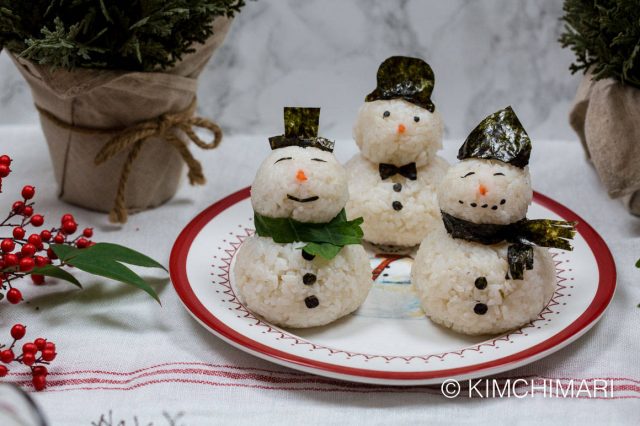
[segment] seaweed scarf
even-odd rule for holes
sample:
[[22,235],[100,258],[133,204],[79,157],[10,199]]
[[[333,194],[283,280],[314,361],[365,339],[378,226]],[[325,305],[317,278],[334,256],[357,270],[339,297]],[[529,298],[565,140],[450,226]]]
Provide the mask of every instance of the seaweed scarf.
[[530,220],[526,218],[507,225],[495,224],[479,224],[455,217],[441,210],[444,225],[447,231],[453,238],[458,238],[487,245],[497,244],[504,241],[511,243],[508,248],[507,259],[509,266],[509,274],[512,279],[523,279],[525,267],[528,271],[533,268],[533,246],[551,247],[571,251],[572,247],[569,241],[575,234],[575,226],[578,222],[570,222],[544,219]]
[[345,245],[362,243],[363,232],[360,226],[363,222],[363,218],[358,218],[351,221],[347,221],[344,209],[328,223],[309,223],[301,222],[288,218],[270,218],[254,212],[254,222],[257,235],[264,237],[270,237],[277,243],[283,243],[304,242],[308,244],[300,248],[310,255],[318,255],[328,260],[333,259]]

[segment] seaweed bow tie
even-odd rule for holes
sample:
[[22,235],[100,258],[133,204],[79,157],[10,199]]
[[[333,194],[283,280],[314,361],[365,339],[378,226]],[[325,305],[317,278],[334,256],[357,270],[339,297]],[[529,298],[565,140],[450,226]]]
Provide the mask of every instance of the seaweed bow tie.
[[507,258],[509,269],[509,276],[513,279],[523,279],[525,267],[528,271],[533,269],[533,246],[552,247],[570,251],[572,248],[568,240],[572,239],[575,234],[575,226],[577,222],[570,222],[544,219],[530,220],[526,218],[507,225],[495,224],[479,224],[458,218],[441,211],[444,225],[451,237],[488,245],[496,244],[505,241],[512,244],[508,245]]
[[382,163],[379,164],[379,173],[382,180],[384,180],[397,174],[399,174],[411,180],[417,180],[417,172],[416,163],[412,162],[399,167],[392,164]]

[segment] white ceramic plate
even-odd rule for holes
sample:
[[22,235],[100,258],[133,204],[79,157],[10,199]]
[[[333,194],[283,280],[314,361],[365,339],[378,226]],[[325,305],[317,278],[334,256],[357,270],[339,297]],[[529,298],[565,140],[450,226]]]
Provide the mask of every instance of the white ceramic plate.
[[408,385],[440,383],[447,379],[462,379],[499,373],[530,363],[558,350],[581,336],[601,317],[614,294],[616,279],[615,264],[606,244],[590,226],[567,208],[536,192],[528,217],[579,221],[573,252],[552,250],[556,262],[558,285],[552,300],[535,321],[507,334],[495,337],[471,337],[458,334],[433,323],[424,316],[409,279],[411,259],[370,253],[375,279],[373,288],[363,306],[353,314],[324,327],[286,330],[268,323],[251,313],[238,299],[234,291],[232,270],[235,254],[245,238],[253,233],[252,214],[248,187],[216,203],[197,216],[183,231],[176,241],[171,254],[170,269],[172,282],[187,310],[212,333],[242,350],[264,359],[296,369],[334,378],[377,384]]

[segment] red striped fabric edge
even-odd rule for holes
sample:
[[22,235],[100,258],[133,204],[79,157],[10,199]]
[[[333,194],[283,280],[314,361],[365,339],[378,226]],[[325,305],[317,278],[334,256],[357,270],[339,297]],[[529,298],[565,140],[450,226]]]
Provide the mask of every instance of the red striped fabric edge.
[[[167,362],[127,371],[91,370],[55,370],[49,373],[47,388],[43,392],[96,391],[129,391],[163,383],[191,384],[209,387],[248,388],[264,390],[287,391],[363,393],[412,393],[440,395],[440,386],[391,386],[371,385],[342,381],[299,372],[248,367],[225,364],[215,364],[200,362]],[[512,382],[518,379],[540,384],[546,381],[556,383],[565,388],[572,382],[603,380],[609,382],[613,391],[613,395],[584,397],[579,396],[575,399],[640,399],[640,380],[626,377],[554,377],[535,375],[528,376],[500,377],[495,379],[498,384],[504,384],[508,379]],[[6,378],[28,390],[32,389],[29,372],[11,372]]]

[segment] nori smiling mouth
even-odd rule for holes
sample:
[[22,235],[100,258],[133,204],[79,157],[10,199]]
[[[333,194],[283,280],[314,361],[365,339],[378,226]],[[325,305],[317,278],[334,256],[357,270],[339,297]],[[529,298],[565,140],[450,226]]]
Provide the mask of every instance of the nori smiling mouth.
[[301,199],[297,197],[287,194],[287,198],[294,201],[304,203],[308,202],[312,202],[318,200],[319,198],[318,196],[314,196],[306,198]]

